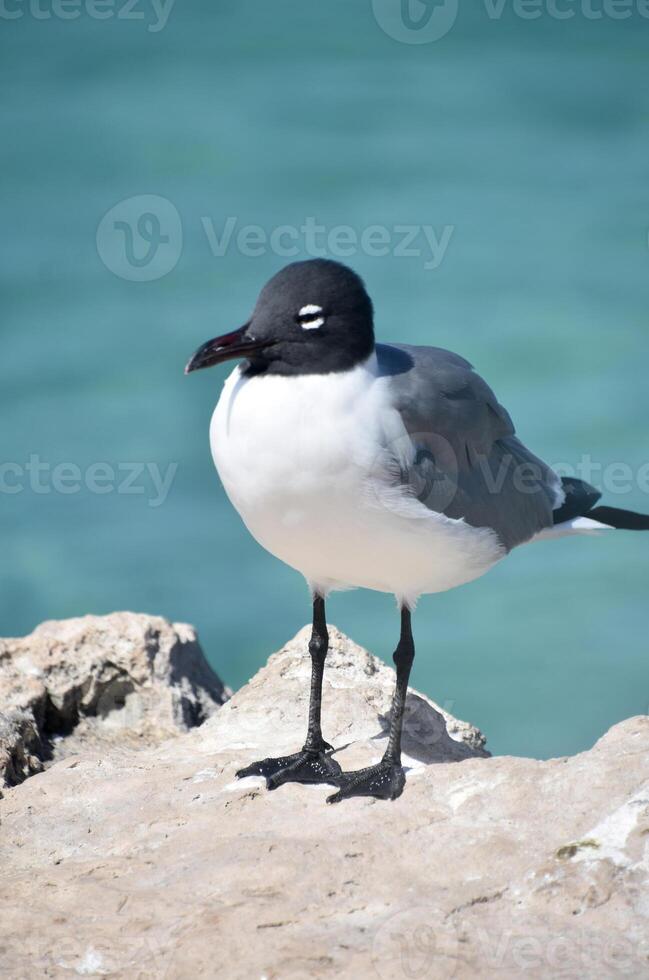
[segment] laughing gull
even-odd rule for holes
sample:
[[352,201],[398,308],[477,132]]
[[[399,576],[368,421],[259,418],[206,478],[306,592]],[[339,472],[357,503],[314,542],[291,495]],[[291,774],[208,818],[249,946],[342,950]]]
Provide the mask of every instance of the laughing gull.
[[[294,754],[255,762],[236,775],[264,775],[270,790],[288,782],[333,784],[339,788],[329,802],[355,796],[395,799],[406,784],[401,764],[401,734],[408,680],[415,654],[410,615],[420,594],[441,592],[479,578],[517,546],[545,536],[586,533],[605,528],[649,529],[649,517],[597,504],[601,494],[581,480],[559,477],[518,440],[510,417],[487,384],[461,356],[435,347],[375,343],[372,303],[358,274],[336,261],[317,259],[287,265],[263,287],[250,320],[240,329],[209,341],[198,349],[185,369],[187,373],[235,358],[243,359],[226,380],[211,422],[210,441],[215,464],[228,496],[251,533],[264,548],[305,576],[313,598],[313,623],[309,648],[312,669],[307,736],[303,748]],[[328,643],[324,600],[333,589],[366,588],[395,594],[400,611],[400,637],[394,656],[396,680],[388,742],[381,762],[363,770],[343,773],[321,731],[322,680]]]

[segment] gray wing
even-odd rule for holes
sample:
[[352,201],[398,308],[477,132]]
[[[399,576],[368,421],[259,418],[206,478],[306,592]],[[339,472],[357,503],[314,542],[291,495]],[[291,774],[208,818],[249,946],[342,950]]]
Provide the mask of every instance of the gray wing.
[[463,518],[470,526],[493,528],[507,551],[527,541],[540,531],[553,525],[553,509],[562,503],[563,497],[559,477],[519,441],[508,413],[498,402],[493,392],[467,361],[455,354],[438,348],[376,344],[380,375],[388,378],[394,406],[398,409],[414,448],[414,455],[405,466],[400,462],[400,481],[428,508],[452,518]]

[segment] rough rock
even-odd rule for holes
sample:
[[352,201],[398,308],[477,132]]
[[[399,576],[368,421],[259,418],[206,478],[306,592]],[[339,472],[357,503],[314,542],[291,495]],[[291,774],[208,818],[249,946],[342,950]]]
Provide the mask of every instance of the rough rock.
[[[259,779],[234,780],[235,769],[255,758],[299,747],[304,737],[308,667],[304,631],[223,707],[198,728],[141,749],[125,744],[68,757],[6,792],[0,804],[0,976],[110,976],[135,978],[256,977],[490,978],[497,977],[574,978],[649,977],[649,717],[636,717],[616,726],[589,751],[571,758],[546,761],[487,756],[476,730],[451,721],[453,738],[444,733],[440,710],[420,694],[410,693],[406,747],[409,778],[403,796],[393,803],[356,799],[326,807],[329,787],[288,785],[268,794]],[[341,749],[336,756],[345,769],[378,758],[384,746],[391,671],[334,630],[324,689],[325,736]]]
[[[244,748],[254,752],[255,748],[270,745],[275,755],[295,751],[304,740],[309,696],[311,663],[306,651],[311,628],[305,626],[282,650],[271,656],[268,662],[225,707],[216,729],[220,750]],[[326,663],[323,690],[323,732],[325,739],[338,747],[349,745],[348,753],[362,754],[365,741],[377,759],[382,754],[389,727],[389,717],[395,681],[394,670],[348,638],[334,626],[329,626],[330,648]],[[424,763],[461,760],[474,756],[486,756],[484,735],[473,725],[455,718],[424,695],[410,689],[404,716],[403,754],[405,765],[420,767]]]
[[107,616],[90,616],[62,621],[44,622],[28,637],[0,640],[0,787],[16,784],[41,769],[50,761],[78,750],[80,744],[137,740],[151,742],[202,723],[226,701],[229,694],[204,657],[191,626],[172,624],[161,618],[130,613],[117,613]]

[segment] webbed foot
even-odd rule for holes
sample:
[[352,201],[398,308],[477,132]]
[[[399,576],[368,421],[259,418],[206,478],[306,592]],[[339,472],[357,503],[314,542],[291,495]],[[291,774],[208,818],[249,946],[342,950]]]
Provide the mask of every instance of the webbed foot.
[[323,742],[320,750],[303,750],[287,756],[266,759],[255,762],[236,773],[237,778],[256,775],[265,776],[267,788],[272,790],[288,782],[296,782],[306,784],[328,783],[337,785],[342,772],[340,766],[329,754],[333,749],[329,744]]
[[356,796],[368,796],[380,799],[393,800],[400,796],[405,785],[405,776],[402,766],[393,762],[383,760],[374,766],[355,771],[341,773],[336,782],[339,787],[338,792],[327,798],[327,803],[334,803]]

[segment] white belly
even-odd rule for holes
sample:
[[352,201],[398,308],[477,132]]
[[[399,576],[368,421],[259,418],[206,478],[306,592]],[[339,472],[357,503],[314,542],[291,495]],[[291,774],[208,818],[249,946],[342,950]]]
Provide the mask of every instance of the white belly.
[[394,446],[410,445],[398,413],[391,406],[385,380],[374,376],[375,359],[371,357],[367,364],[347,373],[290,377],[268,376],[244,378],[237,367],[227,380],[211,422],[210,441],[215,464],[229,498],[256,540],[276,557],[303,573],[312,588],[325,594],[332,589],[361,587],[392,593],[412,604],[421,593],[442,591],[475,579],[495,564],[504,554],[494,533],[434,513],[393,485],[385,464]]

